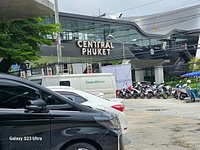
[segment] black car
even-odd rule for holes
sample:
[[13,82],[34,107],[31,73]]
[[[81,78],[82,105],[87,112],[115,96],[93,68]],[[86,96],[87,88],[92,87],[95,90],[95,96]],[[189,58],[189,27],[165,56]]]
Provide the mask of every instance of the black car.
[[27,80],[4,74],[0,74],[0,150],[124,150],[123,145],[121,132],[118,118],[111,114],[99,110],[95,110],[89,107],[73,102],[58,94],[42,86]]

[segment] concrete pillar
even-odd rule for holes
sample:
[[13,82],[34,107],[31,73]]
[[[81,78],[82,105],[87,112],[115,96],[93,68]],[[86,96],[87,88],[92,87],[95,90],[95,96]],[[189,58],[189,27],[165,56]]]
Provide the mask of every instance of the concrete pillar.
[[101,62],[97,63],[99,64],[99,73],[102,73],[102,66]]
[[57,76],[60,72],[59,73],[60,69],[60,65],[56,64],[55,66],[56,70],[56,74]]
[[199,50],[200,46],[200,36],[199,34],[198,44],[196,54],[196,58],[198,58],[199,60],[200,56],[200,48]]
[[67,70],[68,74],[73,74],[73,69],[72,64],[67,64]]
[[41,70],[41,74],[44,76],[45,75],[44,70],[44,68],[42,66]]
[[155,80],[156,84],[159,84],[163,82],[164,81],[164,77],[163,66],[155,66],[154,68],[155,76]]
[[135,78],[136,82],[144,81],[144,69],[138,68],[136,68],[135,71]]

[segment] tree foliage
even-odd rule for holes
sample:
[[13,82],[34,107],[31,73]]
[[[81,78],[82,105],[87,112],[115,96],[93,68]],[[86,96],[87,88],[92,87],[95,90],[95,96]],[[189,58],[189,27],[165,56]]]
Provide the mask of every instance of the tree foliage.
[[195,57],[196,58],[192,58],[189,63],[189,68],[190,72],[200,71],[200,59]]
[[35,60],[39,57],[40,49],[40,45],[42,44],[51,45],[53,41],[46,39],[46,35],[52,35],[52,37],[55,32],[60,32],[59,25],[57,24],[44,24],[44,18],[32,18],[34,19],[16,20],[18,21],[6,22],[1,22],[0,25],[0,58],[3,58],[0,64],[0,72],[6,72],[11,65],[16,63],[19,64],[23,63],[23,62],[28,60],[29,61]]

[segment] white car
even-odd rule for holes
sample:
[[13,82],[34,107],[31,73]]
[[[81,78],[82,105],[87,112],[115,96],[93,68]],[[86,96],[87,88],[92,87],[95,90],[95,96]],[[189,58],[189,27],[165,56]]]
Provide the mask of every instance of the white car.
[[120,102],[115,102],[104,99],[104,98],[93,95],[80,90],[77,90],[73,88],[65,86],[50,86],[46,88],[48,88],[70,99],[75,102],[80,103],[84,105],[91,106],[91,107],[101,109],[115,114],[118,115],[120,122],[123,134],[127,133],[128,125],[127,117],[126,116],[124,112],[124,104]]

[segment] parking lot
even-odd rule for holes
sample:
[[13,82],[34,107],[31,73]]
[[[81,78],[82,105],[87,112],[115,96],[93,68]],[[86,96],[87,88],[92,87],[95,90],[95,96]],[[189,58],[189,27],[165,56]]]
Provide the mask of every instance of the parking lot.
[[182,101],[173,99],[166,99],[168,100],[160,99],[129,99],[124,101],[126,109],[125,113],[127,114],[129,122],[129,127],[128,134],[124,138],[125,150],[200,150],[200,103],[186,103]]

